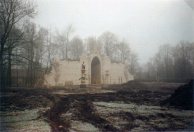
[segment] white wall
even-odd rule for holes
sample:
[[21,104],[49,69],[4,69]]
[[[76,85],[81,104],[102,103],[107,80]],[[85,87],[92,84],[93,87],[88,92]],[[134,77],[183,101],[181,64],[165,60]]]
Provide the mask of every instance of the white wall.
[[[133,75],[130,74],[127,68],[127,65],[122,63],[111,63],[110,58],[107,56],[96,53],[93,53],[89,55],[83,55],[80,57],[80,61],[70,61],[64,60],[62,61],[57,58],[54,59],[54,63],[59,63],[59,71],[56,71],[53,65],[52,68],[51,73],[47,74],[44,76],[46,81],[45,80],[44,84],[47,85],[47,81],[50,85],[51,86],[64,86],[72,82],[73,85],[80,85],[81,71],[81,66],[83,62],[86,66],[86,76],[88,80],[86,80],[86,84],[91,84],[91,65],[92,59],[96,56],[97,56],[100,62],[101,68],[100,66],[101,72],[101,83],[108,84],[119,84],[124,83],[130,80],[132,80],[134,79]],[[56,83],[56,79],[57,75],[59,78],[57,82]],[[106,76],[107,70],[108,72],[108,76]]]

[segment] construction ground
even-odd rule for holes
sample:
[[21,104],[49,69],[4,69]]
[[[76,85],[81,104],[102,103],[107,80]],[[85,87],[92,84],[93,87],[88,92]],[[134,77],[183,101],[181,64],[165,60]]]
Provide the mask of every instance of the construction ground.
[[[181,88],[189,87],[186,85],[178,83],[157,83],[153,82],[146,83],[142,83],[138,81],[132,81],[122,85],[91,86],[85,88],[80,88],[78,86],[51,88],[8,88],[1,91],[0,131],[78,131],[179,131],[184,131],[193,130],[194,111],[190,104],[184,105],[179,105],[182,103],[177,99],[180,98],[188,102],[186,98],[189,98],[188,93],[180,96],[178,94]],[[193,90],[193,82],[191,87]],[[175,103],[173,105],[172,99]]]

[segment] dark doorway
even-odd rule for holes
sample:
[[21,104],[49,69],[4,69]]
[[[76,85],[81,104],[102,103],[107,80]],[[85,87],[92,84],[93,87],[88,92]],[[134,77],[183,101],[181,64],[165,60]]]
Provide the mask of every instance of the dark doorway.
[[98,58],[99,57],[94,57],[91,63],[91,84],[101,84],[101,69],[100,62]]

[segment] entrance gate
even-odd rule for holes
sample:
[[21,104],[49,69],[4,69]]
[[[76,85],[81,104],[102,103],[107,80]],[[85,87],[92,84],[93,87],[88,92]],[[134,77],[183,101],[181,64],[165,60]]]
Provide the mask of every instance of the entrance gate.
[[94,57],[91,63],[91,84],[101,84],[101,67],[100,62],[98,58],[99,57]]

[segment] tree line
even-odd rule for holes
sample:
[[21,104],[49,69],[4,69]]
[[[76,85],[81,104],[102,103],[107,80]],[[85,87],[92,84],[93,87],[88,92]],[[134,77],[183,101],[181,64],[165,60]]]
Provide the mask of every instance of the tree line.
[[99,53],[103,49],[105,54],[110,57],[111,61],[124,62],[128,62],[133,67],[131,71],[135,73],[135,66],[137,63],[137,54],[131,50],[128,43],[124,40],[120,41],[114,33],[107,31],[103,33],[97,38],[90,36],[85,39],[84,40],[77,35],[75,35],[76,30],[73,25],[68,25],[64,30],[60,31],[56,29],[54,32],[50,30],[33,23],[33,18],[37,15],[36,8],[36,4],[31,1],[19,0],[0,0],[0,41],[1,45],[0,56],[1,82],[1,86],[11,86],[12,82],[12,69],[17,68],[26,70],[25,81],[26,86],[33,86],[37,80],[37,76],[39,75],[43,68],[49,68],[52,64],[52,60],[55,56],[59,56],[63,60],[78,60],[80,55],[86,54],[87,50],[87,46],[90,47],[91,53],[93,49],[96,42]]
[[19,0],[0,0],[0,45],[1,43],[0,52],[0,75],[1,86],[11,86],[12,82],[12,69],[16,68],[19,69],[25,69],[25,86],[34,86],[34,85],[43,68],[48,68],[52,65],[52,61],[55,56],[59,56],[61,60],[78,60],[80,55],[87,53],[87,48],[88,46],[91,53],[96,42],[98,52],[104,52],[104,54],[110,57],[111,61],[117,62],[128,63],[130,66],[130,72],[135,75],[136,78],[146,78],[152,80],[187,79],[193,76],[194,57],[193,50],[193,43],[181,41],[175,46],[173,47],[168,44],[160,46],[158,53],[154,57],[149,60],[147,64],[142,66],[138,64],[138,55],[132,50],[127,41],[119,39],[116,34],[109,31],[103,32],[100,36],[96,37],[90,36],[84,39],[76,35],[76,30],[73,25],[66,26],[65,29],[52,31],[49,29],[45,28],[33,23],[33,18],[37,15],[36,8],[36,4],[31,1]]
[[174,46],[170,46],[169,44],[165,44],[160,46],[158,51],[144,66],[140,67],[139,68],[138,72],[136,74],[137,78],[143,79],[146,80],[155,81],[176,82],[185,82],[193,78],[194,74],[194,68],[193,70],[194,64],[194,43],[188,42],[182,40]]

